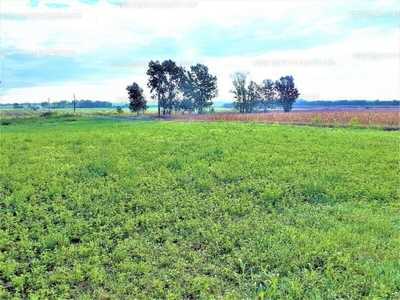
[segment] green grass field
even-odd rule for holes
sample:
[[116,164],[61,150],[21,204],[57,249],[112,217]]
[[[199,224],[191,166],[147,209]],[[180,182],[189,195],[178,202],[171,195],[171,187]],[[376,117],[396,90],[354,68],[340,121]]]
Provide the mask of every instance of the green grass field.
[[141,123],[92,119],[68,116],[55,119],[28,119],[1,126],[0,209],[0,299],[400,299],[400,254],[399,132],[387,132],[369,129],[303,127],[252,123],[145,122]]

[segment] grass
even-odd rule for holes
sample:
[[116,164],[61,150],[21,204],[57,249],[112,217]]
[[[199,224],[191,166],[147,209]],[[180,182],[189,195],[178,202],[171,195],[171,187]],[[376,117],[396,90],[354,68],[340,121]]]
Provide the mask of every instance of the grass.
[[[89,114],[107,116],[115,116],[132,117],[136,117],[137,115],[136,113],[132,113],[129,109],[130,108],[124,107],[122,109],[122,113],[118,113],[115,106],[112,108],[77,108],[76,111],[77,114]],[[140,115],[152,115],[157,113],[157,108],[148,108],[145,112],[145,113]],[[73,108],[70,108],[66,109],[61,109],[60,111],[68,113],[73,113]]]
[[400,297],[399,262],[400,239],[399,192],[399,133],[355,128],[325,128],[249,123],[232,123],[158,122],[136,123],[73,117],[57,118],[24,119],[1,128],[0,210],[0,298],[11,299],[302,299],[395,299]]
[[42,110],[22,109],[0,109],[0,117],[2,118],[6,118],[25,117],[33,117],[38,116],[45,111],[48,111],[46,110]]

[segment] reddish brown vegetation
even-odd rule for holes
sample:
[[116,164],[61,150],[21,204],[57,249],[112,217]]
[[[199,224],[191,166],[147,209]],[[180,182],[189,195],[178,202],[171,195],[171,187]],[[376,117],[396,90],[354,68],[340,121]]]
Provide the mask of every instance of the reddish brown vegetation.
[[400,112],[396,109],[390,110],[361,110],[309,111],[293,111],[289,113],[279,112],[258,113],[248,114],[242,114],[229,112],[209,114],[200,115],[196,114],[175,114],[165,118],[186,121],[192,120],[195,121],[221,121],[221,120],[237,122],[247,122],[256,121],[270,123],[276,123],[309,124],[313,123],[329,125],[342,125],[357,124],[365,126],[372,125],[377,125],[398,127],[400,122]]

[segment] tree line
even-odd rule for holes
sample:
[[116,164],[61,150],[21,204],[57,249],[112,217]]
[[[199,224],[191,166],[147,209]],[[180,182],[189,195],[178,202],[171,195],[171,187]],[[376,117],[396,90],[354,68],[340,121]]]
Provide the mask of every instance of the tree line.
[[[108,101],[104,101],[96,100],[95,101],[91,100],[75,100],[76,106],[76,107],[83,108],[109,108],[113,107],[113,103]],[[73,108],[74,104],[74,103],[73,99],[72,101],[62,100],[62,101],[50,103],[50,108]],[[44,108],[48,108],[49,104],[48,102],[41,102],[41,106]]]
[[279,80],[274,81],[270,79],[266,79],[259,83],[252,80],[247,84],[247,80],[248,72],[236,72],[231,75],[232,81],[234,88],[230,92],[234,94],[235,101],[234,102],[234,108],[241,113],[249,113],[262,111],[266,113],[269,109],[282,108],[286,112],[291,111],[293,105],[300,94],[295,86],[293,77],[288,75],[280,78]]
[[[213,105],[212,99],[218,95],[217,78],[209,73],[208,67],[202,64],[197,64],[193,66],[188,70],[171,60],[166,60],[161,63],[158,61],[150,61],[146,75],[150,76],[146,87],[150,88],[151,98],[157,102],[158,110],[158,116],[180,111],[184,113],[185,111],[203,113]],[[234,94],[235,101],[234,108],[241,113],[249,113],[257,111],[262,111],[266,112],[270,109],[282,107],[285,112],[289,112],[292,108],[293,104],[300,94],[295,86],[293,76],[288,76],[282,77],[278,80],[274,81],[267,79],[259,84],[251,80],[247,85],[247,78],[248,72],[235,72],[231,77],[234,88],[230,92]],[[126,87],[128,94],[130,110],[139,114],[148,108],[146,99],[143,94],[143,89],[135,82]]]
[[[50,102],[48,101],[44,101],[39,104],[33,103],[35,104],[29,103],[15,103],[13,104],[13,108],[22,108],[35,109],[39,108],[39,106],[44,109],[51,108],[55,109],[72,108],[74,107],[74,101],[61,100],[61,101]],[[113,103],[108,101],[103,101],[95,100],[97,101],[89,100],[75,100],[76,107],[83,108],[109,108],[113,107]]]
[[392,106],[396,107],[400,106],[400,101],[398,100],[318,100],[314,101],[298,100],[297,102],[296,100],[296,105],[303,106],[321,107],[350,106],[360,106],[364,107],[373,106],[383,106],[381,107]]
[[[213,105],[212,99],[218,95],[217,78],[209,73],[208,67],[202,64],[197,64],[190,67],[190,70],[186,70],[183,66],[178,66],[173,60],[166,60],[161,63],[158,61],[150,61],[148,69],[146,73],[149,77],[147,85],[150,90],[152,99],[157,101],[158,111],[158,116],[168,114],[179,111],[183,113],[186,111],[190,113],[196,111],[201,114]],[[147,102],[143,94],[143,90],[136,82],[126,87],[128,94],[129,102],[129,107],[132,112],[139,113],[147,109]]]

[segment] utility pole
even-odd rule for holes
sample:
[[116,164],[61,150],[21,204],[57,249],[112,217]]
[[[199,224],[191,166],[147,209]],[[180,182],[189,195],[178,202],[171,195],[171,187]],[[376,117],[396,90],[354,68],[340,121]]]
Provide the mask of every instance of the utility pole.
[[74,114],[75,115],[76,106],[75,95],[74,93],[73,97],[74,101],[73,99]]

